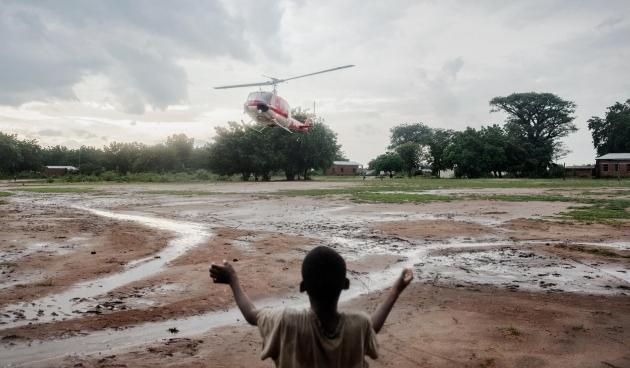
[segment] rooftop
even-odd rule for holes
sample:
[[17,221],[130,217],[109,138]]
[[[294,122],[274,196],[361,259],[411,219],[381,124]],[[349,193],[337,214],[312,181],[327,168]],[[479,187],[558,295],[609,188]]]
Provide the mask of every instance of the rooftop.
[[339,165],[344,166],[342,165],[351,166],[362,166],[362,164],[354,161],[335,161],[334,160],[333,165]]
[[572,166],[567,166],[564,168],[569,169],[593,169],[594,167],[594,165],[570,165]]
[[602,156],[595,158],[597,159],[616,160],[630,160],[630,153],[609,153]]
[[78,171],[78,168],[77,168],[73,166],[44,166],[48,169],[63,169],[73,171]]

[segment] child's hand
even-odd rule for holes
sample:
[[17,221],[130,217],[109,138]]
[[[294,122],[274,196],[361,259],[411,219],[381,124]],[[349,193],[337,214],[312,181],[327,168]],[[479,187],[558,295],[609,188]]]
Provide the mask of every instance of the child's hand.
[[209,271],[210,277],[214,283],[227,284],[231,285],[237,280],[237,276],[236,272],[232,266],[224,259],[222,265],[219,265],[212,263]]
[[411,268],[404,268],[401,273],[397,280],[395,282],[393,286],[393,289],[399,294],[408,286],[413,278],[413,272]]

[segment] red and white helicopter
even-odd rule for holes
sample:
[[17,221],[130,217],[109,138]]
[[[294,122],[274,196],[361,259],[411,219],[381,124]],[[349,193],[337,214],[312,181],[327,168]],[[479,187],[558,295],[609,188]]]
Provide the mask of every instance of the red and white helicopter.
[[345,65],[338,67],[324,70],[316,72],[283,79],[279,79],[274,77],[264,76],[271,81],[214,87],[216,89],[238,88],[256,86],[273,86],[273,92],[262,91],[250,92],[244,105],[244,112],[250,116],[254,122],[263,126],[258,130],[242,122],[242,124],[261,133],[265,128],[270,127],[278,126],[291,133],[295,131],[302,132],[307,132],[312,125],[309,118],[303,123],[291,117],[290,107],[286,100],[277,95],[276,85],[291,80],[352,67],[355,65]]

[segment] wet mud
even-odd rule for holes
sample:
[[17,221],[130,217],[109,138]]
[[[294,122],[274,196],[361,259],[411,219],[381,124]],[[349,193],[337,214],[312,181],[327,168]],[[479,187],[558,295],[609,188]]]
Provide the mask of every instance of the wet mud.
[[[48,195],[25,193],[9,198],[12,217],[1,220],[8,230],[0,237],[3,273],[0,292],[4,300],[0,314],[0,359],[5,366],[144,366],[155,356],[184,359],[185,365],[196,366],[209,357],[220,359],[239,352],[251,358],[233,366],[269,366],[254,360],[260,341],[243,323],[226,286],[212,285],[206,276],[209,263],[227,259],[234,263],[246,288],[258,305],[306,307],[306,299],[298,291],[300,261],[309,249],[319,244],[334,247],[347,259],[352,288],[341,296],[345,307],[373,310],[384,291],[403,267],[414,267],[416,278],[411,292],[398,303],[389,329],[385,332],[384,356],[399,348],[397,342],[421,338],[426,349],[445,337],[435,332],[421,330],[427,316],[469,324],[464,333],[481,333],[474,341],[488,348],[491,340],[524,328],[521,337],[537,333],[520,320],[509,324],[505,311],[497,314],[495,321],[480,308],[469,312],[484,294],[497,298],[496,310],[526,303],[519,313],[558,308],[561,303],[574,303],[568,323],[578,325],[588,309],[599,305],[610,321],[610,335],[623,342],[628,331],[630,280],[630,232],[627,224],[608,225],[559,222],[549,217],[566,210],[567,203],[502,203],[495,201],[454,201],[447,204],[373,204],[334,199],[260,195],[271,190],[273,183],[260,186],[250,183],[219,195],[191,196],[145,193],[152,187],[125,186],[112,188],[115,195],[73,194]],[[481,349],[465,359],[458,355],[456,362],[473,366],[510,362],[552,364],[547,355],[515,357]],[[116,259],[115,265],[99,272],[79,272],[78,265],[103,252]],[[410,359],[394,358],[399,366],[449,366],[428,354],[421,361],[405,347]],[[480,332],[474,316],[498,325],[494,330]],[[214,345],[227,334],[235,346],[219,351]],[[64,284],[47,280],[58,268],[65,268]],[[615,359],[627,359],[622,353],[624,342],[610,352]],[[531,319],[538,323],[545,317],[542,312]],[[131,232],[128,237],[111,238],[126,231]],[[471,341],[459,342],[471,352]],[[443,346],[432,349],[449,355]],[[377,360],[375,366],[390,366]],[[213,187],[218,192],[228,187]]]

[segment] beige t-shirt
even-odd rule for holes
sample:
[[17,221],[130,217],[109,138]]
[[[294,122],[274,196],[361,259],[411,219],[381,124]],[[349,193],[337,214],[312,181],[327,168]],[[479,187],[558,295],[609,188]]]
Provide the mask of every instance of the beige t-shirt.
[[377,342],[374,329],[372,327],[370,318],[364,313],[348,312],[342,312],[340,318],[339,332],[335,337],[331,338],[325,336],[319,327],[316,315],[309,309],[305,310],[298,310],[287,308],[264,308],[259,311],[257,324],[263,340],[263,350],[260,359],[265,359],[271,357],[279,368],[296,367],[349,368],[369,366],[364,358],[365,355],[377,359]]

